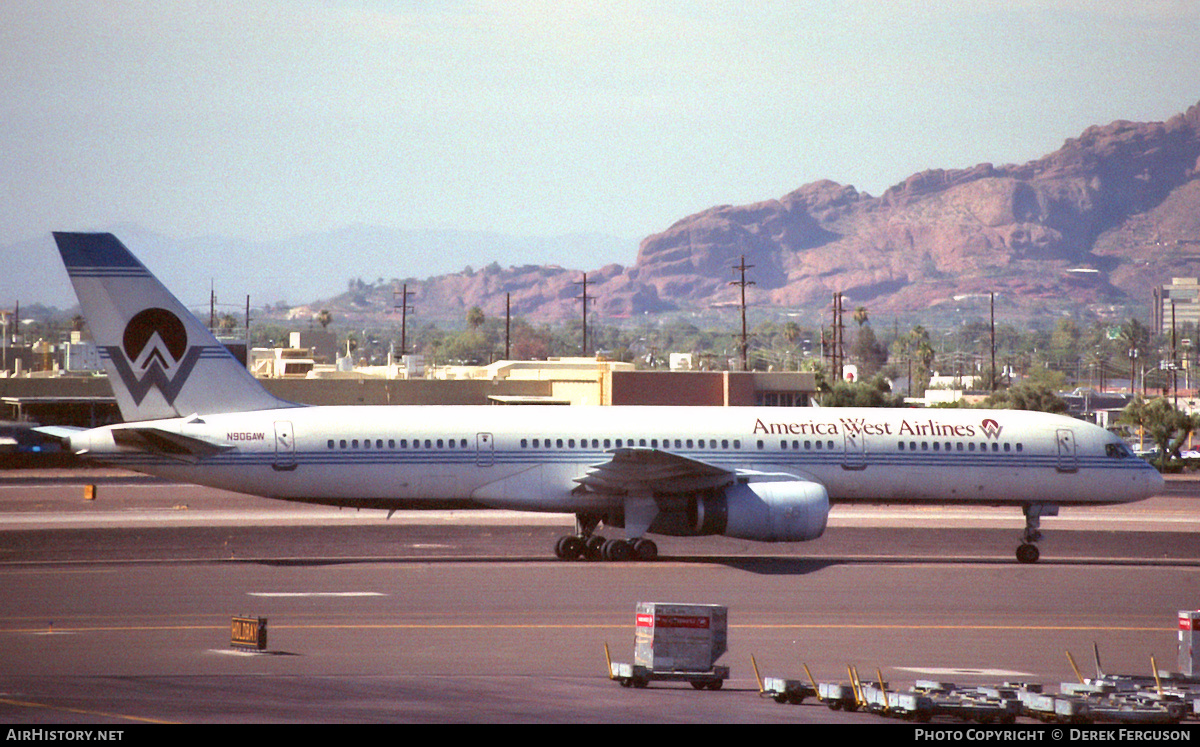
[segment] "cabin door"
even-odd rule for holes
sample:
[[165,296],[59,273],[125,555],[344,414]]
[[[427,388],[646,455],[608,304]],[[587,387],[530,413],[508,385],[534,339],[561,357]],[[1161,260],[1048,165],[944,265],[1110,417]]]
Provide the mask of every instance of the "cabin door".
[[1074,434],[1072,429],[1057,429],[1057,460],[1056,469],[1061,472],[1072,473],[1078,471],[1078,459]]
[[476,465],[480,467],[490,467],[494,465],[494,443],[493,434],[489,433],[481,432],[476,435]]
[[293,427],[291,421],[276,421],[274,425],[275,435],[275,457],[273,465],[274,470],[283,471],[293,470],[297,467]]
[[861,433],[854,433],[847,431],[845,435],[845,447],[842,465],[845,470],[862,470],[866,468],[866,454],[865,435]]

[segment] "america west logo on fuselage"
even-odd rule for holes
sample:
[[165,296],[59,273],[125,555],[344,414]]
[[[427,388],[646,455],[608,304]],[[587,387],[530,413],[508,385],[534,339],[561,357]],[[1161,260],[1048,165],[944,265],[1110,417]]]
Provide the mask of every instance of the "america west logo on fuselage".
[[126,325],[121,346],[108,346],[104,349],[136,404],[140,404],[151,388],[157,388],[167,403],[172,405],[203,351],[204,347],[189,347],[186,330],[181,320],[170,311],[159,308],[147,308],[135,315]]

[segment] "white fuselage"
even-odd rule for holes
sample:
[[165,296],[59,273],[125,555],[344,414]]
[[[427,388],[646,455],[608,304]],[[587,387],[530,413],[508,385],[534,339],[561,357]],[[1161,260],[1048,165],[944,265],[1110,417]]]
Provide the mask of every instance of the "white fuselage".
[[621,497],[581,490],[576,480],[621,448],[656,449],[737,473],[813,481],[826,487],[831,502],[859,501],[1006,504],[1097,504],[1127,502],[1150,497],[1162,487],[1162,477],[1109,432],[1078,420],[1033,412],[936,409],[473,406],[323,406],[225,414],[137,423],[222,445],[225,452],[191,461],[168,459],[116,446],[107,427],[72,439],[73,449],[138,470],[178,480],[280,499],[395,509],[478,506],[549,512],[603,511],[619,503]]

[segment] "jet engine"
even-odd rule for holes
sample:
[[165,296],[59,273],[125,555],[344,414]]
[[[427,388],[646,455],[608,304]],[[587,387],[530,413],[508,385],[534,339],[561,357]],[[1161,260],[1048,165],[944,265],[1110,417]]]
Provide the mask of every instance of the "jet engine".
[[721,489],[687,497],[684,505],[661,511],[650,528],[651,532],[679,536],[720,535],[765,542],[777,541],[788,542],[812,540],[822,535],[826,525],[829,509],[828,495],[824,486],[813,482],[798,481],[740,483]]

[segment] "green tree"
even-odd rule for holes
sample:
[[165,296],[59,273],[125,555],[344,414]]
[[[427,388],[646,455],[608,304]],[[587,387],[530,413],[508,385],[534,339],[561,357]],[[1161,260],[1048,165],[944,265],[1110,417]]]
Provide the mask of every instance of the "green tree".
[[1162,471],[1170,460],[1179,458],[1179,450],[1200,424],[1200,418],[1177,410],[1166,397],[1157,398],[1147,403],[1139,397],[1125,408],[1118,422],[1139,427],[1145,431],[1155,445],[1157,452],[1157,467]]
[[833,384],[821,398],[822,407],[903,407],[903,396],[892,395],[890,386],[886,379],[881,376],[877,376],[868,381],[853,382],[839,381]]
[[874,377],[888,363],[888,352],[887,347],[878,341],[874,332],[869,324],[858,328],[851,351],[853,357],[858,361],[859,369],[859,379],[866,380]]
[[485,323],[485,316],[483,310],[478,306],[473,306],[468,311],[466,317],[466,321],[472,330],[477,329]]
[[998,392],[988,397],[984,406],[992,408],[1026,410],[1053,413],[1066,413],[1068,408],[1065,401],[1057,395],[1054,389],[1042,383],[1023,382],[1004,391]]

